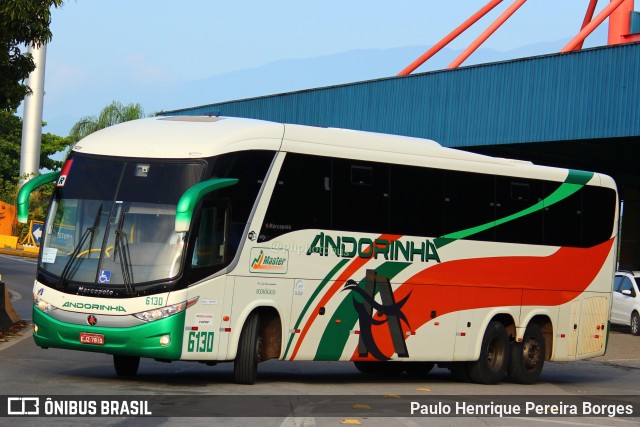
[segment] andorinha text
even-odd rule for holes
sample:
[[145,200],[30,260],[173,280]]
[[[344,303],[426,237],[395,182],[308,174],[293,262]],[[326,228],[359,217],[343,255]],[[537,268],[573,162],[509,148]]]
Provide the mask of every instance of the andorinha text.
[[63,305],[63,307],[70,307],[79,309],[94,310],[111,311],[122,312],[126,312],[125,308],[119,305],[117,306],[111,305],[97,304],[77,302],[78,303],[66,301]]
[[433,241],[427,239],[421,242],[379,239],[361,238],[357,239],[353,237],[345,236],[332,237],[321,232],[315,236],[307,252],[307,256],[317,252],[321,256],[328,256],[330,252],[337,256],[348,258],[358,257],[367,259],[372,258],[377,260],[380,255],[383,259],[392,261],[401,260],[412,262],[417,258],[422,262],[428,262],[432,260],[439,263],[440,259]]

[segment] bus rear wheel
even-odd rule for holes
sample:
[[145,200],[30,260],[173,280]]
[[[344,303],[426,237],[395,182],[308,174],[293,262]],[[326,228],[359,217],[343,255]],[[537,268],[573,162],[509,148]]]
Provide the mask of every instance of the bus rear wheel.
[[139,366],[140,361],[140,357],[128,356],[113,355],[113,362],[115,370],[117,375],[121,377],[132,377],[136,376]]
[[467,367],[469,377],[474,383],[489,384],[497,384],[504,376],[509,365],[510,351],[509,338],[505,328],[500,322],[492,321],[488,326],[483,337],[479,360],[474,362],[470,362]]
[[522,343],[513,343],[511,351],[511,361],[508,370],[508,375],[511,381],[522,384],[532,384],[537,380],[543,368],[546,350],[544,338],[540,328],[537,324],[532,323],[527,326]]
[[257,313],[252,313],[244,324],[241,334],[237,352],[234,362],[234,379],[237,384],[244,384],[249,385],[254,384],[257,377],[257,366],[259,359],[260,336],[259,335],[259,317]]

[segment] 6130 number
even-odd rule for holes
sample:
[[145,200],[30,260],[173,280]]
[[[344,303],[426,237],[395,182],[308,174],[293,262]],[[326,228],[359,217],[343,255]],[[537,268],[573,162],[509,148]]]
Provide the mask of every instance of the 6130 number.
[[188,352],[213,352],[214,332],[196,331],[190,331],[188,338]]

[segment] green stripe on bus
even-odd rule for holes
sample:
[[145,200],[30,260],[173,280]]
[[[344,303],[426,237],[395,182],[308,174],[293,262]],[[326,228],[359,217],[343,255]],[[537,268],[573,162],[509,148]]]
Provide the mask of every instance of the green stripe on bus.
[[[324,332],[320,341],[315,355],[313,360],[339,360],[349,337],[358,319],[358,315],[353,306],[352,298],[346,296],[332,316]],[[392,279],[412,263],[396,262],[387,262],[376,268],[376,273],[387,278]],[[358,285],[362,288],[365,286],[366,278],[363,278]]]
[[435,245],[438,249],[456,240],[465,238],[527,215],[534,213],[563,200],[580,190],[594,175],[592,172],[588,172],[576,170],[570,170],[567,178],[555,191],[544,199],[526,209],[488,223],[449,234],[439,237],[434,240]]
[[[322,281],[307,301],[296,322],[293,329],[298,329],[298,328],[312,303],[329,281],[350,259],[344,259],[339,262],[328,274]],[[283,356],[283,360],[286,360],[287,355],[289,351],[294,338],[296,334],[294,333],[290,333],[289,339]]]

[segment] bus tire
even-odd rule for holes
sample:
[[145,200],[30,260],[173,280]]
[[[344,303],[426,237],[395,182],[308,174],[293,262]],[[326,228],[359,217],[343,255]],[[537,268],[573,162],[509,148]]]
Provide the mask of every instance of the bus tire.
[[482,384],[497,384],[504,376],[509,365],[510,351],[509,338],[505,328],[500,322],[492,321],[488,326],[483,337],[479,360],[469,363],[467,369],[471,381]]
[[136,376],[139,366],[140,361],[140,357],[129,356],[113,355],[113,362],[114,366],[117,376],[124,377],[132,377]]
[[630,323],[630,329],[632,334],[636,336],[640,336],[640,316],[638,312],[634,311],[631,316]]
[[543,368],[546,351],[544,337],[539,326],[534,323],[532,323],[527,326],[522,342],[518,343],[513,343],[511,347],[511,359],[508,370],[508,375],[511,381],[515,383],[526,384],[532,384],[536,382]]
[[244,324],[241,334],[237,352],[234,362],[234,379],[237,384],[244,384],[249,385],[254,384],[257,377],[257,368],[259,353],[260,338],[258,333],[259,327],[259,317],[257,313],[252,313]]

